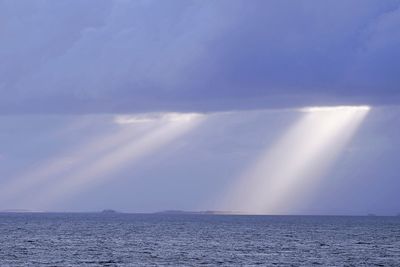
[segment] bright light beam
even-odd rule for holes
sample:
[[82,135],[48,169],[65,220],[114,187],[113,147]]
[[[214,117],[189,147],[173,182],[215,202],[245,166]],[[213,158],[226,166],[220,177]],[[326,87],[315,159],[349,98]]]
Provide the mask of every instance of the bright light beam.
[[163,117],[164,122],[162,126],[150,133],[145,135],[141,138],[125,143],[120,147],[100,158],[91,164],[80,169],[49,187],[46,192],[40,195],[36,202],[36,206],[41,207],[51,207],[55,202],[73,194],[80,192],[89,186],[103,182],[110,178],[110,173],[117,171],[129,163],[131,166],[138,160],[160,149],[165,145],[178,138],[199,124],[202,120],[203,116],[198,114],[194,115],[172,113],[174,114],[168,114]]
[[243,173],[228,193],[222,204],[222,208],[246,213],[265,214],[285,214],[290,213],[300,208],[306,203],[321,177],[328,171],[329,167],[335,160],[339,153],[352,137],[371,108],[365,106],[341,106],[337,107],[316,107],[300,109],[304,113],[301,118],[274,146],[266,151],[256,163]]
[[57,179],[60,175],[64,175],[72,170],[76,169],[89,162],[95,160],[101,155],[124,144],[139,134],[145,133],[154,128],[154,125],[148,125],[139,129],[131,125],[125,125],[114,132],[101,135],[95,138],[90,142],[79,146],[55,156],[53,158],[42,163],[36,167],[25,172],[15,177],[7,183],[2,185],[0,189],[0,198],[2,202],[13,202],[13,199],[17,199],[26,194],[33,189],[44,184],[51,180]]

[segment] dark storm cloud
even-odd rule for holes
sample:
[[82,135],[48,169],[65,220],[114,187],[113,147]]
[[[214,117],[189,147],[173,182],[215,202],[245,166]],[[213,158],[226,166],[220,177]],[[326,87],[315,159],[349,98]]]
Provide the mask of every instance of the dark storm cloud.
[[0,1],[0,113],[38,112],[42,113],[133,112],[171,110],[194,110],[201,111],[331,104],[398,104],[400,100],[399,88],[400,80],[400,1],[360,1],[177,1],[104,1],[100,0],[70,1],[4,1]]

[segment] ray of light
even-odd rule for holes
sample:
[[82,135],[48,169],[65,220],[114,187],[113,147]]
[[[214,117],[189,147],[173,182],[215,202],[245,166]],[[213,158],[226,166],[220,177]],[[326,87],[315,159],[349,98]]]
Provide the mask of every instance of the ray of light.
[[344,107],[316,107],[301,109],[302,116],[288,132],[259,158],[256,163],[240,176],[223,201],[222,208],[242,212],[261,214],[286,214],[294,211],[305,203],[318,183],[320,177],[326,173],[338,154],[349,141],[369,111],[369,107],[364,106]]
[[[125,143],[118,148],[108,153],[87,165],[62,178],[47,188],[38,198],[33,205],[40,207],[51,207],[56,202],[64,198],[79,192],[83,190],[89,186],[98,184],[105,181],[111,177],[111,173],[117,171],[127,165],[131,166],[140,159],[153,153],[167,144],[183,135],[198,125],[203,120],[203,116],[198,114],[182,114],[175,113],[163,115],[161,119],[162,123],[159,127],[148,134],[143,135],[141,138],[135,139]],[[123,124],[129,121],[129,123],[138,123],[132,118],[128,118]]]
[[123,144],[136,137],[149,131],[154,128],[154,125],[149,125],[146,127],[136,128],[138,127],[128,126],[120,127],[115,131],[97,136],[88,143],[79,145],[68,151],[64,151],[58,155],[56,155],[49,159],[33,167],[14,177],[9,181],[1,186],[0,191],[0,198],[3,203],[11,202],[14,200],[19,198],[33,189],[46,183],[50,180],[58,179],[60,175],[64,175],[72,170],[79,168],[82,164],[86,164],[103,154]]

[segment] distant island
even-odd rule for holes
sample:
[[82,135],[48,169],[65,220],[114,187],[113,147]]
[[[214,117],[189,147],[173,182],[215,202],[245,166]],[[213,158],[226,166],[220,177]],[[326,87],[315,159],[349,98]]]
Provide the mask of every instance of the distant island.
[[155,212],[152,214],[162,214],[181,215],[237,215],[244,214],[246,213],[242,213],[230,211],[214,211],[210,210],[204,211],[192,211],[174,210],[166,210],[164,211]]
[[120,213],[112,209],[105,209],[101,211],[101,213],[106,214],[113,214]]
[[[46,211],[40,210],[18,209],[4,209],[0,211],[0,213],[61,213],[88,213],[111,214],[158,214],[163,215],[161,214],[168,215],[263,215],[263,214],[256,214],[237,211],[225,211],[213,210],[197,211],[175,210],[165,210],[153,212],[135,212],[129,211],[127,212],[123,211],[119,211],[112,209],[104,209],[100,211],[52,211],[50,210]],[[355,216],[376,217],[385,216],[400,217],[400,213],[394,214],[378,215],[374,213],[368,213],[364,215],[331,215],[334,216]],[[307,216],[307,214],[295,214],[291,215],[289,214],[286,216]],[[316,214],[310,216],[327,216],[325,215],[320,215]],[[271,217],[274,214],[269,214]],[[280,216],[285,216],[284,214]],[[264,215],[268,215],[268,214],[264,214]]]
[[32,213],[43,212],[41,211],[37,211],[25,209],[4,209],[6,210],[1,210],[0,212],[5,213]]

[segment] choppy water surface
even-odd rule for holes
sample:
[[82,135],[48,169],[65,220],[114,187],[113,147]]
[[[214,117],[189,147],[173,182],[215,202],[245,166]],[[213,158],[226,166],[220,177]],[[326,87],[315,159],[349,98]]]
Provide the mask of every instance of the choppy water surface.
[[307,216],[222,216],[200,215],[160,215],[115,214],[13,214],[2,213],[0,217],[0,266],[126,266],[157,265],[256,265],[279,266],[308,266],[312,265],[335,266],[400,266],[400,217],[339,217]]

